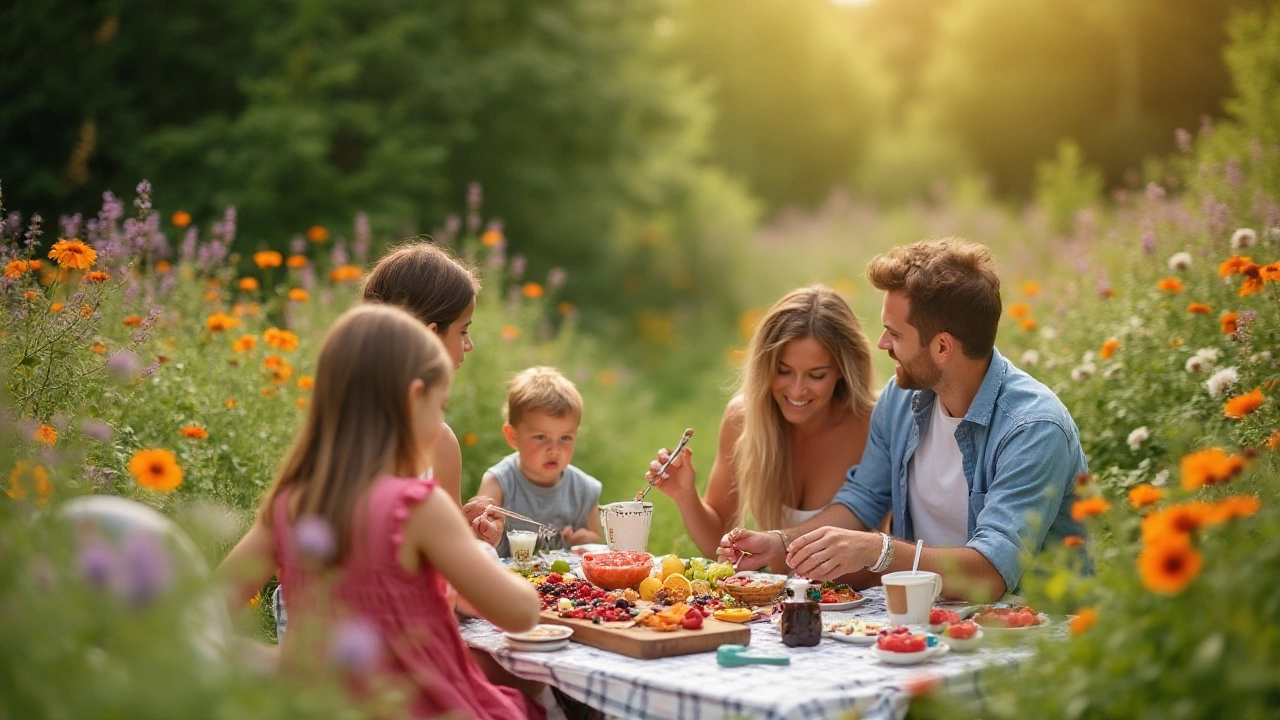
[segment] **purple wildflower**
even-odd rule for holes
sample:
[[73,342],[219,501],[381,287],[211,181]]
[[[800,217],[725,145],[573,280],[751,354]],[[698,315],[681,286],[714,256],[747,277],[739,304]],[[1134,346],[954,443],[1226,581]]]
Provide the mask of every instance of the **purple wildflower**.
[[336,535],[327,521],[317,515],[310,515],[300,519],[296,524],[294,532],[296,545],[300,554],[314,561],[324,562],[330,559],[335,554],[337,547]]
[[111,547],[103,540],[95,538],[86,540],[80,544],[77,555],[77,566],[81,574],[91,587],[100,589],[106,587],[111,581],[116,572],[117,558]]
[[59,221],[63,237],[70,238],[78,237],[84,219],[80,213],[77,213],[72,216],[62,216]]
[[1178,151],[1184,154],[1188,154],[1191,152],[1193,139],[1192,134],[1184,128],[1178,128],[1175,132],[1175,138]]
[[1166,190],[1156,182],[1150,182],[1147,186],[1145,191],[1147,199],[1153,202],[1157,202],[1164,199],[1166,196]]
[[510,274],[513,279],[518,280],[522,278],[526,268],[527,262],[523,255],[517,255],[512,258],[510,265]]
[[4,233],[7,235],[16,235],[20,230],[22,226],[22,215],[18,212],[14,211],[9,213],[6,217],[4,223]]
[[368,255],[372,241],[370,222],[366,213],[360,212],[355,216],[354,238],[352,246],[352,251],[358,264],[365,265],[368,259]]
[[134,607],[145,606],[172,587],[174,578],[173,563],[163,540],[147,532],[135,531],[126,534],[122,542],[120,556],[120,572],[117,576],[117,590],[122,598]]
[[109,441],[113,434],[113,430],[111,426],[103,422],[92,419],[85,419],[81,425],[81,430],[84,435],[100,442],[104,442]]
[[466,203],[469,211],[476,212],[480,206],[483,198],[483,190],[482,186],[479,182],[473,181],[468,185]]
[[445,233],[451,237],[455,236],[461,230],[461,219],[456,215],[452,214],[446,217],[444,229]]
[[353,618],[342,623],[336,628],[330,641],[329,656],[331,662],[348,671],[361,671],[372,669],[382,656],[383,643],[380,631],[376,625],[364,618]]
[[305,254],[307,246],[307,242],[301,234],[296,234],[291,238],[289,249],[291,255],[298,255]]
[[341,239],[335,239],[331,249],[331,261],[334,267],[346,266],[349,262],[349,256],[347,252],[345,242]]
[[194,225],[187,227],[180,251],[180,257],[182,262],[192,262],[196,257],[198,238],[198,231]]
[[566,271],[560,267],[553,267],[548,273],[546,283],[549,290],[555,290],[564,285],[567,275]]
[[24,242],[24,246],[29,249],[34,247],[38,244],[41,233],[42,217],[37,213],[31,216],[25,236]]
[[150,195],[152,190],[151,185],[148,180],[143,179],[136,187],[136,191],[138,194],[133,203],[139,212],[139,216],[145,219],[151,214],[152,206]]
[[316,279],[314,268],[309,264],[299,271],[299,282],[301,287],[309,291],[314,286]]
[[129,350],[121,350],[108,359],[105,365],[105,369],[109,377],[118,383],[124,384],[132,381],[140,367],[140,362],[137,356]]
[[158,358],[143,370],[142,375],[143,378],[149,378],[157,372],[160,366],[160,362]]
[[1240,161],[1236,158],[1232,157],[1227,159],[1225,166],[1225,176],[1229,187],[1234,191],[1238,191],[1243,183],[1243,172],[1241,168]]
[[1156,249],[1156,241],[1154,233],[1149,231],[1143,233],[1141,240],[1141,247],[1144,253],[1145,254],[1149,255],[1154,253]]

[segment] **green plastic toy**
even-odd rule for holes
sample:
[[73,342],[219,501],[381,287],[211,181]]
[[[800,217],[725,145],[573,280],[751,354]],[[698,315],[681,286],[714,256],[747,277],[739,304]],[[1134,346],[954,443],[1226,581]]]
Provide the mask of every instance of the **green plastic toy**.
[[716,652],[718,664],[723,667],[739,667],[756,664],[773,665],[780,665],[785,666],[790,664],[790,657],[783,655],[758,655],[748,654],[746,646],[737,644],[726,644],[718,647]]

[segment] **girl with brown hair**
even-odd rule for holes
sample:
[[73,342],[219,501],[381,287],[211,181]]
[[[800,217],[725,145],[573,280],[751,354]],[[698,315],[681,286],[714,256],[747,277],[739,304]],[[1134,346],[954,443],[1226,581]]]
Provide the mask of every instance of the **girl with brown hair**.
[[[847,470],[859,462],[865,446],[874,399],[870,344],[848,304],[832,290],[821,285],[794,290],[776,303],[761,320],[750,341],[737,392],[727,405],[721,425],[717,450],[704,496],[698,496],[691,449],[686,448],[655,486],[676,501],[691,539],[703,554],[712,558],[724,533],[751,517],[760,529],[785,528],[802,521],[826,507],[843,484]],[[670,454],[663,448],[646,476],[649,480]]]
[[542,717],[542,708],[513,689],[496,687],[487,680],[462,641],[445,588],[446,581],[487,619],[508,631],[525,631],[537,623],[540,602],[531,585],[508,571],[474,542],[462,512],[433,478],[419,478],[432,464],[431,451],[442,428],[453,363],[439,338],[406,312],[389,306],[363,305],[344,313],[328,334],[320,353],[308,415],[250,530],[223,561],[219,572],[232,581],[231,607],[242,607],[274,573],[290,598],[292,626],[284,640],[283,657],[289,665],[302,666],[332,649],[346,628],[361,627],[364,640],[358,668],[347,658],[354,687],[393,686],[404,690],[410,716],[423,718],[448,713],[477,718]]

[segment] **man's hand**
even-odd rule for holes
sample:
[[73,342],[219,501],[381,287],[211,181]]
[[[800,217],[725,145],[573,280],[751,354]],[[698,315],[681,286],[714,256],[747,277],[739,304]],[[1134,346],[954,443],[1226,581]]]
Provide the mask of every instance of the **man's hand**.
[[880,533],[857,531],[827,526],[805,534],[791,542],[787,555],[787,563],[797,575],[816,581],[833,580],[844,575],[861,570],[872,565],[878,560],[882,546]]
[[[717,559],[723,562],[735,563],[738,570],[755,570],[767,566],[771,560],[780,557],[782,553],[781,542],[776,533],[751,531],[740,528],[735,528],[723,536],[717,549]],[[748,557],[744,555],[744,551],[752,554]]]

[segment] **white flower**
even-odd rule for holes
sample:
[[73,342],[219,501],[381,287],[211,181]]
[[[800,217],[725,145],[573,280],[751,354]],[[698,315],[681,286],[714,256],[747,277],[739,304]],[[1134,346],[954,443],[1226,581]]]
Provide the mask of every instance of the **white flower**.
[[1135,315],[1130,317],[1129,321],[1130,327],[1137,329],[1142,327],[1143,321],[1141,317]]
[[1275,227],[1271,227],[1268,232],[1270,239],[1274,241],[1280,240],[1280,226]]
[[1123,379],[1124,364],[1118,362],[1107,365],[1103,371],[1103,376],[1108,379]]
[[1184,271],[1190,268],[1192,263],[1192,256],[1187,252],[1179,252],[1170,257],[1168,261],[1169,268],[1174,271]]
[[1021,364],[1028,366],[1034,366],[1038,364],[1041,357],[1036,349],[1030,349],[1025,351],[1021,357]]
[[1056,339],[1057,335],[1056,330],[1052,327],[1045,327],[1040,330],[1040,334],[1043,339],[1048,340],[1052,340]]
[[1126,442],[1132,450],[1137,451],[1150,437],[1147,426],[1140,426],[1129,433]]
[[1230,243],[1233,250],[1242,250],[1253,246],[1257,241],[1257,236],[1255,230],[1248,228],[1241,228],[1236,230],[1232,237]]
[[1167,483],[1171,474],[1168,469],[1161,469],[1154,477],[1151,483],[1154,487],[1164,487]]
[[1206,382],[1206,386],[1209,392],[1215,397],[1222,397],[1234,385],[1238,382],[1239,378],[1237,368],[1233,367],[1228,367],[1220,370],[1213,374]]
[[1094,351],[1089,350],[1082,353],[1082,364],[1091,364],[1096,356]]
[[1071,371],[1071,377],[1073,381],[1081,382],[1092,376],[1096,371],[1096,366],[1090,362],[1086,362],[1075,368]]
[[1217,361],[1221,356],[1221,349],[1214,347],[1206,347],[1197,350],[1195,354],[1211,364]]
[[1186,360],[1185,368],[1188,373],[1196,373],[1200,372],[1206,368],[1206,361],[1200,355],[1193,355]]

